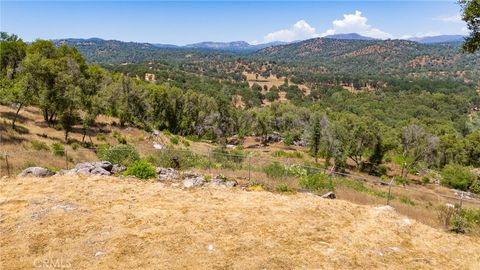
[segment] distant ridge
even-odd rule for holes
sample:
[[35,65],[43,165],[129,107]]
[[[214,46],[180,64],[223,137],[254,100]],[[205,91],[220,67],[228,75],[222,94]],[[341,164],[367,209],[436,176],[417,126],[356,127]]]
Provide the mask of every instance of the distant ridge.
[[457,42],[461,42],[464,40],[464,36],[460,35],[439,35],[437,36],[415,37],[407,39],[409,40],[421,43],[428,44],[438,43]]
[[371,37],[363,36],[357,33],[348,33],[346,34],[337,34],[325,36],[324,38],[332,39],[345,40],[378,40],[376,39]]
[[189,48],[203,49],[224,50],[230,50],[234,51],[241,50],[248,50],[250,51],[257,50],[273,46],[288,44],[288,42],[284,42],[278,41],[268,43],[252,45],[247,42],[243,41],[223,42],[218,42],[206,41],[208,42],[203,42],[186,45],[182,47]]

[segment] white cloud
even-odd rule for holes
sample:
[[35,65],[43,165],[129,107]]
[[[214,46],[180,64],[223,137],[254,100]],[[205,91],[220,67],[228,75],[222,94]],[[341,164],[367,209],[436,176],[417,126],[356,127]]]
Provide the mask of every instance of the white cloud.
[[438,21],[440,21],[448,23],[463,23],[463,22],[460,15],[456,14],[458,15],[444,16],[442,16],[434,18],[433,19],[433,20]]
[[332,23],[333,27],[327,30],[319,36],[324,36],[336,34],[347,33],[357,33],[361,35],[381,39],[386,39],[394,37],[390,34],[373,27],[371,25],[367,24],[368,18],[362,16],[362,12],[357,10],[354,14],[344,14],[343,16],[344,18],[340,20],[334,20]]
[[292,41],[318,37],[319,36],[316,32],[316,29],[308,24],[305,20],[301,20],[296,22],[293,26],[287,29],[284,29],[270,33],[264,36],[264,42],[281,41],[291,42]]

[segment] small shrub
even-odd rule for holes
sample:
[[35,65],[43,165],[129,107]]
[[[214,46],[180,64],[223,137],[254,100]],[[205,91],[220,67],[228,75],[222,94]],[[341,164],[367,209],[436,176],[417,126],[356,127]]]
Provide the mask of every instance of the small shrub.
[[200,140],[200,138],[196,135],[189,135],[185,137],[187,140],[194,142],[199,142]]
[[96,139],[99,141],[106,141],[106,135],[102,133],[100,133],[96,135]]
[[303,177],[308,175],[308,171],[304,168],[301,166],[297,164],[291,165],[293,166],[288,167],[288,175],[298,177]]
[[410,198],[405,196],[401,196],[399,199],[401,203],[413,206],[415,205],[415,202],[411,199]]
[[426,176],[423,176],[421,180],[423,184],[429,184],[430,182],[430,178]]
[[465,233],[469,230],[471,225],[463,215],[459,214],[455,214],[451,220],[450,225],[451,225],[451,229],[453,232],[460,233]]
[[115,139],[116,138],[120,136],[122,135],[117,131],[115,129],[112,133],[112,135]]
[[45,150],[46,151],[50,150],[50,149],[46,143],[45,142],[37,141],[33,140],[32,142],[31,140],[31,145],[32,149],[36,150],[37,151]]
[[284,166],[278,162],[276,161],[265,166],[263,170],[269,178],[279,178],[284,177],[287,173],[287,172]]
[[377,168],[379,174],[382,175],[386,175],[388,170],[386,166],[382,164],[383,165],[378,165]]
[[480,194],[480,180],[475,181],[472,185],[471,185],[469,189],[472,193],[479,194]]
[[299,132],[289,132],[285,133],[283,137],[284,137],[283,142],[287,145],[293,145],[295,141],[299,141],[301,138],[301,133]]
[[314,191],[321,191],[325,190],[334,191],[335,187],[333,182],[331,178],[326,175],[322,173],[319,173],[310,175],[301,178],[300,182],[300,186],[303,188]]
[[183,139],[182,141],[181,139],[182,144],[186,147],[189,147],[190,145],[190,144],[187,140]]
[[457,189],[462,190],[466,190],[472,184],[475,179],[469,168],[456,164],[447,164],[443,169],[441,173],[442,177],[441,184]]
[[263,185],[258,184],[256,185],[249,185],[251,186],[247,187],[247,191],[254,191],[258,192],[265,191],[265,187],[264,189]]
[[54,155],[59,156],[64,156],[65,154],[65,149],[63,145],[64,144],[57,143],[53,143],[52,146],[52,151]]
[[394,182],[398,184],[400,184],[404,186],[408,185],[409,184],[409,180],[407,178],[403,178],[399,176],[395,176],[394,178]]
[[285,184],[280,184],[276,186],[275,187],[275,191],[281,193],[294,193],[295,191],[287,185]]
[[272,153],[272,156],[277,157],[297,158],[303,158],[303,154],[297,151],[291,152],[287,152],[283,150],[277,150]]
[[154,167],[151,164],[144,160],[138,160],[131,164],[124,173],[125,176],[133,176],[137,177],[141,179],[148,179],[156,177],[156,171]]
[[98,150],[97,155],[100,160],[104,160],[109,161],[114,164],[118,164],[127,166],[132,163],[140,159],[138,151],[133,146],[124,144],[117,144],[119,145],[111,146],[105,145],[99,146]]
[[122,136],[118,137],[117,136],[117,140],[119,144],[127,144],[127,140],[126,137]]
[[179,142],[179,140],[177,136],[172,136],[170,139],[170,143],[174,144],[172,145],[177,145]]
[[122,136],[118,131],[113,131],[112,134],[113,137],[116,138],[119,144],[127,144],[127,140],[126,137]]
[[80,146],[79,144],[75,142],[74,144],[73,142],[71,146],[73,150],[77,150]]
[[450,223],[451,220],[456,211],[455,207],[452,205],[442,205],[438,207],[437,212],[437,216],[440,222],[447,228],[449,227]]

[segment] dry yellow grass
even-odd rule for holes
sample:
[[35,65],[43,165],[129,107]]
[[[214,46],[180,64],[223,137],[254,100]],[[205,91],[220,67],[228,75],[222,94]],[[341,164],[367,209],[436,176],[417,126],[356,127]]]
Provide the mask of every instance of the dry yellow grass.
[[480,265],[480,242],[478,238],[447,233],[413,221],[408,226],[405,217],[391,211],[353,204],[339,200],[327,200],[308,194],[283,195],[261,192],[207,188],[183,190],[156,183],[109,177],[53,177],[45,179],[31,178],[7,178],[0,181],[0,269],[28,269],[60,262],[74,269],[308,269],[478,269]]

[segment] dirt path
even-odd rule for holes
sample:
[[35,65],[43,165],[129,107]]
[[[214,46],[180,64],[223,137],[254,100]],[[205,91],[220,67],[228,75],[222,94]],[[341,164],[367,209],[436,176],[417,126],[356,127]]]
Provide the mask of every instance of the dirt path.
[[0,181],[0,269],[12,269],[51,268],[55,264],[74,269],[235,269],[451,269],[480,269],[480,240],[476,238],[446,233],[407,219],[388,209],[360,206],[339,200],[325,200],[309,194],[288,195],[209,188],[184,190],[150,182],[110,177],[53,177],[45,179],[29,178],[5,179]]

